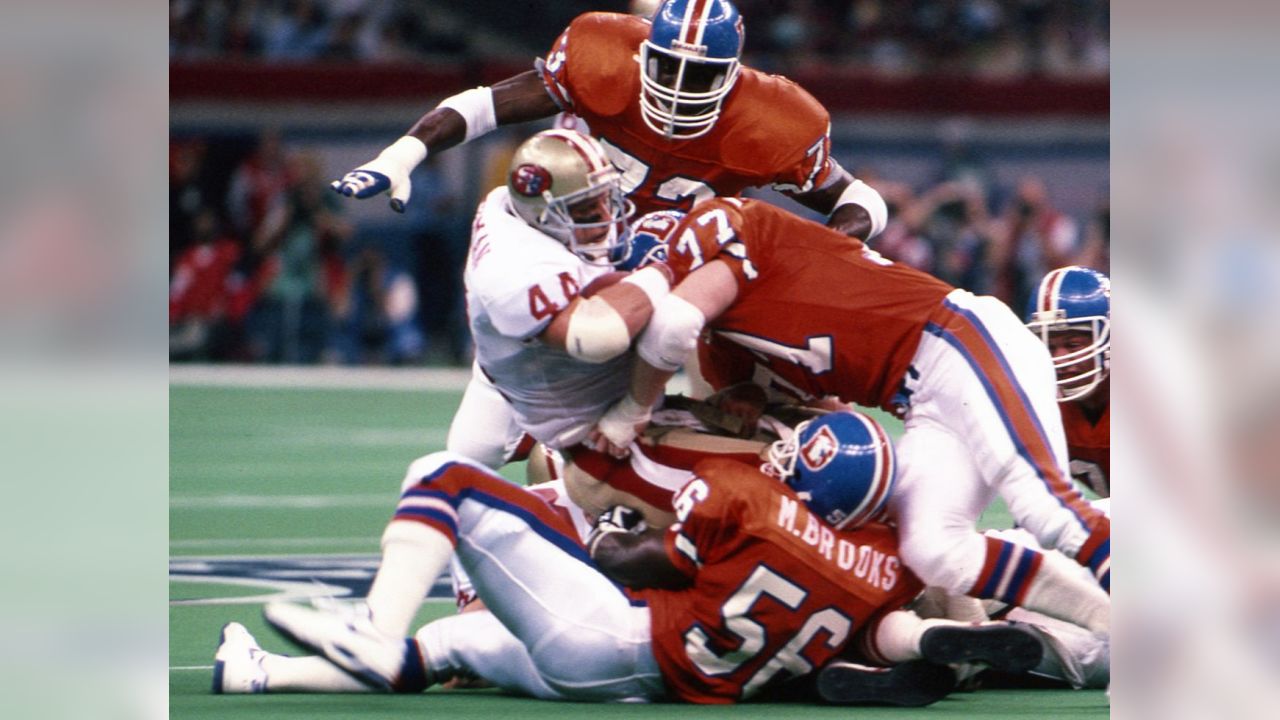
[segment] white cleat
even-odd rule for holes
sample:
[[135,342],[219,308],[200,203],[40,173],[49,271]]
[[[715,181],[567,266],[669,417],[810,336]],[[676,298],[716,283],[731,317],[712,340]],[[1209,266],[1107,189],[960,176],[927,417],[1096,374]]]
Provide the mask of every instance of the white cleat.
[[363,606],[316,609],[288,603],[275,602],[266,604],[263,611],[265,620],[290,641],[302,648],[323,656],[358,680],[375,689],[392,690],[405,664],[405,643],[403,639],[389,638],[374,627],[367,611],[362,612]]
[[262,693],[266,691],[267,675],[261,663],[268,653],[261,649],[255,639],[241,623],[229,622],[222,629],[216,654],[212,680],[212,692],[216,694],[231,694]]

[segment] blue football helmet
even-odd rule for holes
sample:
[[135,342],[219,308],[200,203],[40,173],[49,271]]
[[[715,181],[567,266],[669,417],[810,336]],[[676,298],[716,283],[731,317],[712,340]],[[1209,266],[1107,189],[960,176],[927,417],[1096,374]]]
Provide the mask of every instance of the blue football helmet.
[[856,528],[877,517],[884,509],[892,491],[895,480],[895,458],[893,448],[883,428],[869,416],[855,411],[837,411],[806,421],[797,426],[790,438],[776,442],[769,448],[765,471],[784,480],[793,488],[811,511],[836,528]]
[[1048,345],[1052,333],[1067,331],[1088,332],[1089,345],[1052,358],[1057,377],[1059,403],[1075,400],[1088,394],[1108,377],[1110,356],[1110,282],[1107,276],[1089,268],[1070,266],[1049,271],[1039,284],[1036,293],[1031,297],[1026,317],[1027,326]]
[[667,241],[686,213],[675,210],[662,210],[649,213],[641,217],[632,224],[630,242],[627,251],[615,265],[620,270],[635,270],[655,262],[667,262]]
[[727,0],[666,0],[652,16],[650,35],[641,45],[639,53],[641,82],[640,103],[642,117],[649,128],[669,139],[691,139],[707,133],[718,119],[723,102],[734,86],[740,70],[739,60],[744,40],[743,22],[737,8]]

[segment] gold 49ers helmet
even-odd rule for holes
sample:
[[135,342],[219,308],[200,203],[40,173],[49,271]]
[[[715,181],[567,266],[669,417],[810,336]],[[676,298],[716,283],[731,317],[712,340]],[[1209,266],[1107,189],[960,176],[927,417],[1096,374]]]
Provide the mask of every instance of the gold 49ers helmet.
[[594,264],[614,264],[626,258],[629,240],[627,220],[635,208],[623,195],[620,184],[620,175],[597,140],[583,134],[565,129],[552,129],[535,134],[517,148],[512,159],[507,181],[510,199],[515,212],[529,224],[557,240],[585,261]]

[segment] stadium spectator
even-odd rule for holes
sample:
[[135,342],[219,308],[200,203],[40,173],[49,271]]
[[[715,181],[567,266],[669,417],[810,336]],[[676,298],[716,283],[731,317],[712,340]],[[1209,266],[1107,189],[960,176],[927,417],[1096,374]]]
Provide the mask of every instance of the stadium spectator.
[[[785,3],[745,0],[738,5],[757,30],[747,35],[745,51],[755,66],[774,72],[789,72],[816,61],[863,68],[887,75],[962,74],[983,77],[1042,75],[1075,77],[1105,75],[1109,65],[1109,4],[1103,0],[1054,3],[1043,0],[921,0],[915,3],[884,0]],[[468,24],[457,31],[436,28],[445,9],[434,3],[396,2],[382,8],[373,3],[308,0],[226,0],[219,2],[170,1],[170,58],[178,60],[260,57],[293,61],[325,57],[370,62],[403,61],[427,56],[464,58],[484,38],[488,47],[505,47],[513,59],[528,49],[521,37],[512,37],[511,8],[491,0],[471,4]],[[592,9],[622,11],[626,2],[597,3]],[[351,42],[352,35],[367,37],[378,40]],[[540,10],[533,16],[545,20],[547,14]]]
[[382,364],[401,365],[420,359],[424,351],[424,337],[419,324],[417,291],[413,278],[403,269],[392,265],[379,247],[364,247],[348,264],[343,289],[334,305],[334,333],[331,346],[331,360],[347,364]]
[[1078,223],[1072,218],[1056,209],[1051,203],[1047,187],[1038,176],[1025,176],[1019,181],[1014,195],[993,225],[990,259],[994,294],[1011,307],[1024,309],[1035,286],[1048,270],[1070,264],[1078,251],[1079,234]]
[[315,157],[303,154],[289,157],[290,186],[268,210],[266,216],[252,237],[252,251],[266,261],[271,280],[254,310],[250,325],[253,357],[268,362],[313,363],[319,360],[327,339],[331,303],[338,297],[344,279],[339,250],[352,234],[352,227],[338,213],[338,206],[331,200]]
[[216,214],[211,208],[204,207],[197,213],[192,226],[191,245],[176,259],[169,290],[170,359],[230,360],[235,349],[240,343],[239,333],[245,310],[237,295],[244,283],[237,267],[242,259],[242,243],[234,237],[220,231]]
[[214,199],[207,177],[205,159],[207,149],[203,141],[171,142],[169,148],[169,228],[171,273],[173,262],[193,243],[195,233],[194,226],[196,217],[206,208],[215,207]]
[[284,153],[279,132],[273,128],[261,132],[256,148],[238,166],[231,176],[226,201],[228,214],[237,232],[249,237],[265,219],[268,209],[274,205],[289,186]]

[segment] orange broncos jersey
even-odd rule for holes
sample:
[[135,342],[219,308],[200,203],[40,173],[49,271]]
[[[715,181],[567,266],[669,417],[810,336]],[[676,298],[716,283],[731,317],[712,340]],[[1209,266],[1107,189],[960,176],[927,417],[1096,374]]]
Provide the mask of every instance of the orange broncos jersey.
[[1066,433],[1071,474],[1077,480],[1088,486],[1101,497],[1109,497],[1109,462],[1110,458],[1109,403],[1095,425],[1089,420],[1077,402],[1067,402],[1059,404]]
[[704,460],[673,501],[680,522],[667,530],[666,554],[693,582],[683,590],[646,590],[636,592],[650,607],[653,650],[672,696],[689,702],[724,703],[747,699],[769,684],[812,671],[839,653],[863,624],[879,614],[900,608],[924,588],[899,559],[895,534],[888,526],[872,524],[855,530],[835,530],[811,513],[788,486],[750,466],[727,459]]
[[743,67],[713,129],[699,138],[669,141],[648,128],[641,117],[638,48],[649,32],[649,23],[629,15],[592,12],[577,17],[564,32],[539,66],[544,84],[561,108],[585,120],[593,135],[604,142],[614,164],[623,174],[623,187],[640,214],[663,209],[688,209],[693,203],[714,196],[736,196],[749,187],[772,186],[780,191],[803,193],[824,187],[833,180],[828,113],[812,96],[791,81]]
[[[901,381],[918,346],[926,321],[944,316],[942,302],[952,287],[926,273],[887,261],[876,252],[842,234],[761,201],[721,198],[697,205],[669,238],[669,263],[678,282],[705,263],[717,258],[728,263],[736,278],[739,295],[729,308],[707,324],[712,346],[727,342],[754,356],[758,376],[731,375],[722,368],[710,367],[703,370],[717,388],[748,378],[807,400],[831,395],[866,406],[893,409]],[[703,353],[703,359],[716,358],[717,353]]]

